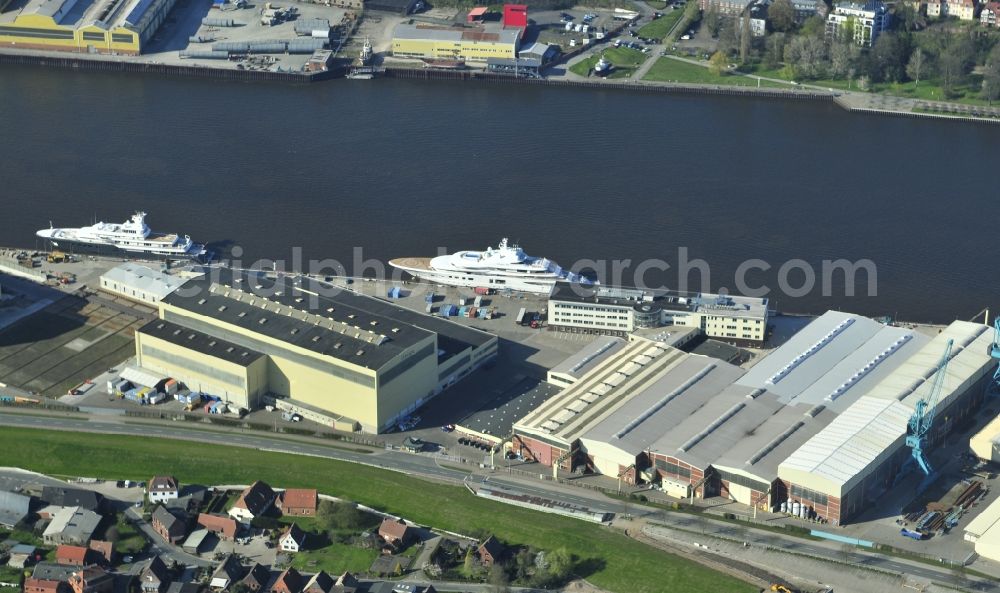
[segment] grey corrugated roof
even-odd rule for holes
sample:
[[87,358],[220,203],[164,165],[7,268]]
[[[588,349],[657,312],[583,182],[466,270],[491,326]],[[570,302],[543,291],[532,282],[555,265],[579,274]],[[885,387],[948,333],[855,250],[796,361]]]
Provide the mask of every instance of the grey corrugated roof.
[[[889,327],[868,318],[842,312],[830,311],[814,320],[780,347],[763,358],[739,380],[739,384],[756,388],[765,388],[781,397],[784,402],[811,405],[823,404],[837,411],[843,411],[862,394],[891,374],[928,341],[926,336],[904,328]],[[791,364],[791,369],[781,374]],[[853,380],[859,372],[860,378]]]
[[157,298],[161,299],[185,283],[189,279],[165,273],[137,263],[125,263],[105,272],[100,278],[116,282],[144,292],[154,294]]
[[590,371],[600,363],[621,350],[627,344],[625,339],[608,336],[600,336],[589,344],[548,371],[552,373],[565,374],[578,378]]
[[724,362],[697,355],[684,354],[682,359],[658,380],[648,385],[610,415],[581,435],[581,439],[605,442],[631,454],[652,450],[662,454],[690,458],[693,465],[705,466],[712,461],[711,456],[694,452],[682,455],[678,448],[735,404],[745,398],[747,388],[726,390],[744,372],[739,368]]

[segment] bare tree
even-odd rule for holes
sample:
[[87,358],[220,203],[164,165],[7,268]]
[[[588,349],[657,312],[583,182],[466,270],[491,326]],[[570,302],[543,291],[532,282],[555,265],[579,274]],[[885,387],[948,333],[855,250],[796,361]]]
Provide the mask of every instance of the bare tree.
[[906,72],[907,76],[914,80],[917,85],[919,85],[922,71],[924,67],[925,56],[923,52],[919,47],[912,52],[906,68]]
[[747,64],[749,57],[749,53],[751,41],[751,17],[749,7],[743,12],[740,41],[740,60],[742,64]]

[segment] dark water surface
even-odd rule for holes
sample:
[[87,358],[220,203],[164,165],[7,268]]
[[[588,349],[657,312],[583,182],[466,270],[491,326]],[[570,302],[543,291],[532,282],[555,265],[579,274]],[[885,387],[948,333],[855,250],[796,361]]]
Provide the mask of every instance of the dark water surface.
[[1000,305],[1000,274],[995,273],[993,209],[999,194],[995,169],[1000,150],[1000,127],[851,115],[830,104],[532,88],[505,88],[445,83],[339,81],[309,86],[262,85],[6,68],[0,70],[4,149],[0,164],[0,245],[35,246],[34,231],[47,225],[80,226],[95,219],[122,221],[135,209],[145,209],[154,229],[191,234],[196,240],[242,246],[244,258],[291,258],[294,245],[308,258],[334,258],[349,265],[358,246],[371,259],[435,254],[440,245],[452,250],[485,247],[505,236],[568,267],[579,259],[663,259],[675,268],[646,280],[677,287],[678,248],[711,265],[710,287],[735,289],[734,272],[742,261],[757,257],[775,266],[769,274],[750,274],[751,284],[777,286],[775,270],[788,259],[803,258],[819,272],[821,259],[872,259],[878,270],[877,298],[845,297],[842,285],[826,298],[819,287],[801,299],[772,293],[779,310],[815,313],[830,308],[923,321],[968,318],[988,304]]

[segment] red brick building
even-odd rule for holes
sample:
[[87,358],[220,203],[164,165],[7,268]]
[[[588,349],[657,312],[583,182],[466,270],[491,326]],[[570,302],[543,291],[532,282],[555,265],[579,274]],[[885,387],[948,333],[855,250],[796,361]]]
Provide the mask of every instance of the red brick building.
[[59,545],[56,551],[56,562],[60,564],[79,566],[83,566],[92,564],[92,551],[86,547],[66,545]]
[[282,514],[290,516],[315,516],[318,504],[318,497],[317,490],[313,489],[287,489],[277,498],[277,505]]

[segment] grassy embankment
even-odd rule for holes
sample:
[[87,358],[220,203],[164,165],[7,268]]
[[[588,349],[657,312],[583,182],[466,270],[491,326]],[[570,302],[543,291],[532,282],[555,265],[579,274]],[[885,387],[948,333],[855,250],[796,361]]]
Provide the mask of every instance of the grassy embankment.
[[480,530],[493,532],[504,541],[550,550],[563,547],[576,556],[575,573],[597,586],[618,593],[678,593],[712,591],[739,593],[757,590],[750,585],[634,541],[614,531],[577,520],[503,505],[475,497],[463,488],[411,478],[395,472],[325,459],[162,439],[11,428],[0,430],[0,450],[31,451],[15,462],[26,469],[57,475],[84,475],[110,479],[147,479],[152,475],[169,472],[188,484],[247,483],[259,478],[279,487],[314,487],[325,493],[356,501],[436,527],[461,532]]
[[[666,57],[657,60],[643,79],[652,81],[690,83],[752,87],[758,87],[758,79],[734,74],[715,74],[709,68]],[[793,88],[794,85],[764,80],[760,80],[759,86],[773,88]]]
[[614,68],[607,78],[627,78],[647,59],[648,55],[634,49],[623,47],[609,47],[598,54],[576,63],[570,67],[570,71],[581,76],[588,76],[589,72],[595,67],[602,54],[614,64]]

